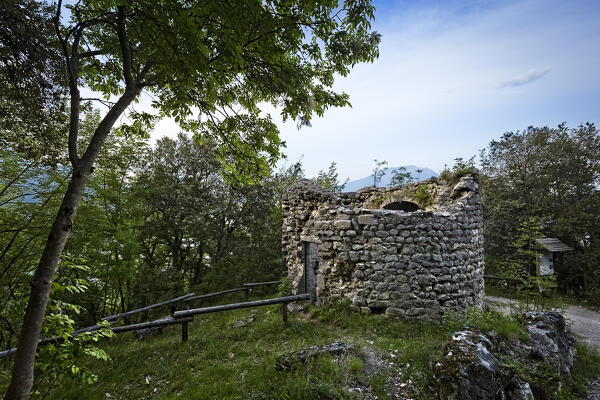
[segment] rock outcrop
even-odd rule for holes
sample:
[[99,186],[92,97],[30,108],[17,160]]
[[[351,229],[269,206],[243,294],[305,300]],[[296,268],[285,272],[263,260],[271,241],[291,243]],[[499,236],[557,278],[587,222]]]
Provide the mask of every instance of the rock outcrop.
[[552,399],[551,394],[545,392],[542,388],[536,387],[536,383],[528,380],[540,368],[545,371],[550,370],[557,379],[570,376],[570,369],[573,363],[575,353],[573,336],[566,328],[564,317],[556,312],[534,312],[524,314],[523,318],[529,339],[504,339],[492,334],[486,334],[474,326],[455,333],[446,347],[443,358],[434,367],[434,373],[437,386],[439,399],[458,400],[529,400]]
[[351,344],[340,342],[334,342],[319,346],[313,346],[281,355],[276,359],[275,366],[277,370],[294,370],[298,365],[302,365],[311,359],[325,355],[323,354],[338,355],[348,353],[352,348]]
[[557,312],[529,312],[523,315],[525,319],[528,323],[527,328],[530,339],[525,345],[530,357],[534,359],[541,359],[547,364],[556,368],[560,375],[565,376],[570,376],[570,369],[573,364],[575,355],[575,350],[574,346],[575,340],[573,336],[566,327],[566,322],[563,316]]

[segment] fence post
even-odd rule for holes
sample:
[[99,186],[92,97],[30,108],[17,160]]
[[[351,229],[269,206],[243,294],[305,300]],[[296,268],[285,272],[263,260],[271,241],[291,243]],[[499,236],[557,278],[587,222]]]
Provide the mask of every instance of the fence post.
[[[188,322],[183,322],[182,325],[182,342],[184,342],[188,341]],[[186,308],[187,309],[189,310],[190,308],[189,303],[187,303]]]
[[251,289],[252,288],[248,287],[245,290],[245,298],[248,299],[249,299],[249,296]]
[[283,322],[286,323],[287,323],[288,317],[288,311],[287,304],[289,303],[282,303],[282,314]]

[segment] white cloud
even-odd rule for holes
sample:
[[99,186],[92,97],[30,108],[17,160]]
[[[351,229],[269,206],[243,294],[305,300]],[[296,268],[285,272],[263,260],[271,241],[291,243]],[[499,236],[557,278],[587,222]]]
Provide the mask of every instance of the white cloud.
[[502,81],[499,86],[502,87],[512,87],[525,85],[540,79],[546,75],[550,72],[550,68],[540,69],[542,70],[534,69],[529,71],[524,75],[519,76],[505,81]]
[[[312,126],[297,130],[294,122],[281,123],[274,108],[266,107],[280,128],[287,145],[285,152],[293,163],[303,155],[303,164],[309,177],[336,161],[340,177],[354,179],[369,175],[374,158],[387,160],[390,166],[412,164],[439,170],[456,157],[469,157],[506,131],[523,129],[530,125],[556,125],[564,120],[571,126],[585,121],[600,122],[600,81],[596,78],[600,65],[600,34],[596,19],[600,12],[600,4],[595,1],[528,0],[516,2],[493,2],[484,7],[464,9],[458,1],[453,5],[423,5],[419,1],[409,8],[394,5],[376,13],[374,28],[383,34],[380,58],[373,63],[356,66],[348,78],[338,80],[336,88],[349,93],[353,108],[329,109],[323,117],[313,119]],[[162,121],[153,136],[176,133],[177,128],[173,121]],[[499,85],[511,89],[498,90]]]
[[[336,87],[349,93],[353,108],[329,110],[324,117],[313,121],[313,126],[299,131],[289,125],[281,125],[284,138],[288,144],[287,153],[292,160],[303,154],[303,162],[309,175],[313,175],[333,161],[337,162],[340,176],[355,179],[369,174],[373,158],[384,159],[391,165],[414,164],[438,170],[451,163],[456,156],[469,157],[506,131],[523,129],[530,125],[554,125],[564,120],[573,126],[583,121],[599,122],[600,83],[596,78],[600,63],[600,36],[592,9],[599,9],[596,3],[529,0],[457,13],[455,9],[424,6],[395,10],[378,17],[374,28],[383,34],[380,58],[373,64],[356,66],[348,78],[339,81]],[[549,68],[536,70],[524,77],[532,81],[544,77],[538,84],[514,86],[514,90],[497,91],[499,82],[540,65],[552,65],[552,73],[548,74]]]

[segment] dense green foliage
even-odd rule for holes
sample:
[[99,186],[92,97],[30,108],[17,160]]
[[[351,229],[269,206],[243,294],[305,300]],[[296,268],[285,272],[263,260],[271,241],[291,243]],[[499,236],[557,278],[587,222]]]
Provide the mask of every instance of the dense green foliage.
[[[230,3],[218,1],[199,2],[127,1],[117,4],[99,1],[82,2],[72,7],[72,25],[103,19],[123,22],[123,26],[108,30],[101,22],[83,31],[83,38],[93,51],[98,51],[102,57],[82,57],[81,76],[91,89],[106,95],[120,95],[127,80],[124,67],[143,75],[143,89],[152,94],[153,106],[159,110],[161,116],[171,116],[183,127],[216,142],[220,159],[244,173],[236,177],[247,178],[257,173],[267,173],[279,156],[280,141],[277,128],[268,115],[261,115],[259,104],[265,102],[279,106],[284,119],[291,118],[302,124],[309,124],[313,115],[323,115],[327,107],[349,105],[349,95],[331,90],[335,74],[346,76],[355,63],[374,60],[378,53],[379,34],[370,31],[370,21],[373,17],[373,6],[367,1],[347,0],[340,9],[337,1],[315,2],[299,0],[294,2],[250,1]],[[128,61],[123,53],[123,34],[130,49]]]
[[60,199],[60,195],[64,188],[66,173],[23,158],[19,153],[10,149],[0,147],[0,347],[5,348],[14,342],[14,335],[18,333],[20,320],[24,311],[23,299],[28,288],[31,275],[48,233],[48,221],[52,219],[54,211]]
[[[79,221],[63,254],[56,278],[44,336],[64,335],[77,327],[91,325],[104,316],[133,309],[193,291],[200,293],[239,286],[242,282],[278,279],[284,275],[280,244],[281,216],[280,200],[282,189],[301,176],[298,164],[264,179],[260,185],[239,185],[224,179],[215,147],[208,142],[198,144],[183,134],[176,139],[163,138],[153,150],[136,137],[116,136],[106,144],[79,210]],[[47,221],[52,218],[52,205],[56,206],[68,171],[66,167],[57,170],[31,164],[16,151],[3,150],[0,163],[2,195],[0,244],[2,251],[0,329],[0,348],[14,347],[29,287],[29,278],[47,234]],[[38,383],[54,374],[81,372],[81,368],[65,371],[64,364],[74,360],[63,355],[63,366],[43,367],[59,353],[73,348],[68,343],[42,353],[38,361]],[[139,320],[163,314],[139,315]]]
[[66,122],[68,118],[65,95],[67,83],[60,47],[50,38],[54,37],[53,8],[34,0],[8,0],[0,2],[0,147],[10,146],[18,149],[37,161],[54,163],[64,152]]
[[517,294],[525,298],[528,307],[530,302],[534,305],[541,305],[540,299],[544,296],[548,297],[552,295],[556,282],[556,275],[541,275],[537,270],[538,266],[536,261],[539,253],[543,248],[536,240],[543,238],[542,227],[538,219],[532,218],[520,224],[518,231],[519,235],[509,245],[512,249],[511,254],[497,264],[498,271],[501,276],[518,279],[514,286]]
[[481,158],[482,170],[481,180],[484,209],[484,231],[488,271],[492,272],[498,268],[503,260],[512,259],[515,252],[514,243],[518,241],[522,226],[534,217],[541,225],[540,235],[557,238],[576,250],[557,255],[556,272],[560,288],[569,293],[595,300],[600,287],[600,195],[600,134],[593,124],[586,124],[572,129],[560,124],[557,128],[531,128],[523,132],[506,132],[499,141],[493,141],[483,153]]
[[[79,260],[90,269],[76,273],[90,283],[88,293],[71,297],[88,310],[86,322],[92,322],[105,315],[153,303],[157,300],[186,291],[226,288],[248,281],[279,279],[283,274],[280,247],[281,214],[276,184],[284,179],[285,173],[264,180],[261,185],[239,185],[227,182],[222,175],[215,148],[206,142],[200,145],[181,134],[177,140],[163,138],[152,151],[138,140],[118,137],[108,143],[96,169],[80,209],[80,224],[74,230],[64,254],[65,260]],[[63,178],[44,184],[43,169],[34,174],[30,170],[1,197],[13,200],[3,206],[5,229],[1,237],[6,259],[11,261],[2,277],[6,290],[2,317],[8,319],[8,313],[14,313],[16,320],[10,319],[9,332],[17,330],[19,310],[11,307],[10,299],[22,299],[27,288],[27,275],[32,264],[28,257],[35,259],[43,234],[38,231],[51,216],[44,213],[48,206],[41,199],[34,201],[32,195],[16,197],[30,186],[43,184],[58,190]],[[1,165],[3,171],[11,168],[8,155],[18,157],[17,152],[6,153]],[[2,175],[8,180],[20,171],[13,170]],[[25,245],[32,247],[30,251],[21,251]],[[32,221],[22,218],[28,212]],[[31,237],[39,240],[28,243]]]

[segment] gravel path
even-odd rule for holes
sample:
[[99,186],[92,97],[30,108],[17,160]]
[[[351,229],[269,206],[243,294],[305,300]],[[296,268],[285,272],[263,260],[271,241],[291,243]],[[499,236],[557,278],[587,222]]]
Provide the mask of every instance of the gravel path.
[[[571,330],[578,338],[581,341],[600,352],[600,313],[592,311],[580,306],[569,306],[566,310],[565,316],[569,323]],[[518,301],[499,297],[486,296],[486,305],[492,306],[503,312],[509,312],[514,309],[518,308]],[[590,391],[584,400],[600,400],[600,376],[590,387]]]
[[[565,316],[569,323],[572,332],[578,336],[581,341],[600,352],[600,313],[592,311],[580,306],[568,306]],[[509,312],[513,309],[517,309],[518,301],[499,297],[486,296],[486,304],[495,307],[504,312]]]

